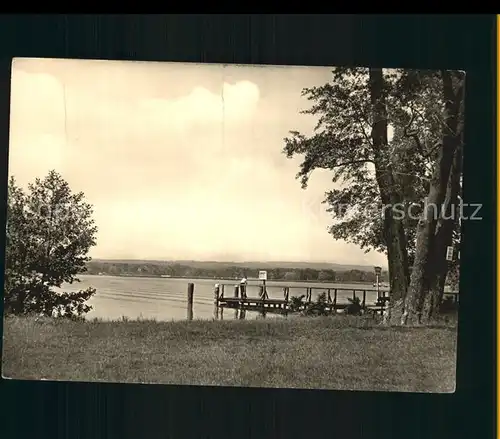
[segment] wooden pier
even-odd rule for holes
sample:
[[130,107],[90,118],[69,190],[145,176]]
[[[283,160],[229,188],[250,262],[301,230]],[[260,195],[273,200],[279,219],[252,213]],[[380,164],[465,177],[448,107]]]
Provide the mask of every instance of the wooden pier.
[[[245,288],[240,285],[220,284],[214,288],[214,302],[216,310],[214,314],[218,314],[217,310],[222,310],[226,308],[264,313],[270,312],[273,313],[288,314],[291,310],[292,302],[290,294],[290,290],[300,290],[293,295],[296,297],[302,297],[300,304],[292,311],[302,311],[307,309],[314,303],[312,298],[315,291],[318,294],[324,293],[326,300],[323,306],[325,311],[333,313],[342,312],[352,303],[347,298],[358,299],[362,309],[370,311],[374,313],[382,313],[389,298],[388,291],[379,291],[379,297],[375,300],[367,301],[367,293],[377,294],[376,290],[364,289],[333,288],[315,287],[294,287],[279,285],[273,285],[273,288],[280,288],[284,297],[280,299],[269,297],[264,286],[259,287],[259,297],[247,297]],[[232,288],[232,295],[227,294]]]
[[[345,312],[347,307],[358,299],[361,309],[374,315],[383,313],[389,300],[390,293],[386,290],[365,289],[361,288],[323,287],[306,287],[279,285],[272,285],[273,289],[279,288],[282,292],[282,298],[270,298],[265,285],[255,286],[260,289],[257,297],[247,297],[247,290],[248,285],[221,283],[214,286],[214,319],[222,319],[226,308],[234,310],[235,318],[244,319],[247,311],[255,311],[264,316],[268,313],[282,314],[286,315],[292,312],[310,310],[317,302],[313,301],[313,292],[317,298],[320,294],[324,294],[325,300],[322,307],[325,312],[334,314]],[[194,283],[188,283],[188,304],[187,317],[189,321],[193,319],[193,303]],[[444,297],[451,297],[455,303],[458,303],[459,296],[458,292],[445,292]],[[294,300],[293,297],[302,299],[300,301]],[[289,293],[293,291],[293,296]]]

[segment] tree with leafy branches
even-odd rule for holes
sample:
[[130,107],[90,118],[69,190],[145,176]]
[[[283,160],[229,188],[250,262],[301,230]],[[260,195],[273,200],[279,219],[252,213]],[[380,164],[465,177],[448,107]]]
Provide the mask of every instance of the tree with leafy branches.
[[[425,160],[409,160],[408,153],[414,149],[410,136],[402,129],[410,118],[409,112],[402,111],[399,93],[404,72],[395,70],[385,74],[381,69],[355,68],[335,68],[332,73],[332,81],[324,85],[305,89],[302,94],[314,104],[302,113],[318,116],[318,123],[311,137],[292,131],[290,137],[286,138],[284,151],[288,157],[304,155],[298,176],[306,189],[311,172],[319,168],[332,170],[332,182],[339,187],[326,192],[324,202],[329,205],[327,209],[332,215],[333,223],[328,232],[336,239],[342,239],[356,244],[368,251],[375,250],[388,253],[391,290],[401,298],[407,288],[409,280],[409,264],[414,246],[412,228],[404,222],[410,221],[408,217],[396,218],[392,209],[383,210],[382,205],[403,205],[407,209],[412,202],[417,202],[424,191],[422,177],[425,173]],[[392,140],[388,136],[388,127],[393,127]]]
[[76,292],[66,292],[59,290],[64,283],[80,282],[76,275],[86,271],[86,263],[91,260],[88,256],[89,249],[96,244],[96,236],[97,229],[92,218],[92,206],[86,202],[83,192],[72,193],[68,184],[56,171],[52,171],[43,179],[37,179],[28,185],[27,192],[18,186],[14,177],[10,178],[8,186],[5,269],[4,307],[6,314],[28,314],[32,313],[54,316],[76,317],[87,313],[92,307],[85,302],[95,294],[95,289],[90,288]]
[[[359,68],[335,68],[332,73],[332,81],[324,85],[305,89],[302,94],[314,104],[302,113],[318,116],[318,122],[311,137],[294,131],[285,140],[284,152],[289,158],[299,154],[304,157],[297,176],[305,189],[311,173],[318,168],[332,170],[332,182],[338,186],[325,193],[325,201],[334,221],[328,232],[335,238],[354,243],[367,251],[375,250],[387,253],[391,299],[402,314],[412,272],[414,285],[418,278],[427,277],[435,280],[427,282],[442,285],[442,269],[430,273],[428,268],[417,276],[418,269],[414,271],[417,245],[420,241],[420,263],[423,249],[430,242],[422,236],[417,241],[418,225],[422,223],[424,199],[435,186],[437,166],[441,155],[446,123],[446,97],[443,93],[443,72],[393,69]],[[442,221],[446,229],[449,234],[450,222]],[[424,298],[425,292],[420,290],[419,297]],[[443,256],[436,260],[441,265]],[[396,205],[400,212],[395,212]]]

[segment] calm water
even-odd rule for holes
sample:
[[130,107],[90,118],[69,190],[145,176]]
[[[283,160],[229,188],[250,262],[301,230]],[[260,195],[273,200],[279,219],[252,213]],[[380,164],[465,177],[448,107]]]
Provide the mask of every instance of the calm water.
[[[210,279],[180,279],[97,276],[85,275],[79,277],[82,282],[63,286],[65,291],[75,291],[89,287],[94,287],[98,292],[87,302],[94,307],[87,315],[88,318],[119,319],[123,316],[133,319],[138,318],[154,318],[158,320],[179,320],[186,319],[187,313],[187,284],[192,281],[195,285],[193,313],[195,319],[212,319],[214,315],[214,302],[213,288],[216,280]],[[367,289],[367,302],[376,300],[376,293],[372,285],[358,284],[332,284],[289,282],[275,282],[269,281],[266,286],[270,298],[283,298],[282,285],[290,286],[290,297],[304,295],[307,287],[320,287],[322,290],[313,290],[313,301],[319,293],[330,288],[350,288],[351,291],[338,292],[338,302],[346,302],[348,297],[352,297],[352,289]],[[258,281],[249,281],[247,295],[251,297],[258,297]],[[233,285],[225,285],[225,297],[233,296]],[[234,310],[225,309],[224,318],[234,318]],[[247,312],[246,318],[258,318],[258,313]],[[267,317],[274,317],[269,312]]]

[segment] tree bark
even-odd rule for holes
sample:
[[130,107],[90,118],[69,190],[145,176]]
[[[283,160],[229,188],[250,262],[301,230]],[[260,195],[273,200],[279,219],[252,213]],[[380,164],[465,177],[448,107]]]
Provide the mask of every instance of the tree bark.
[[[463,88],[463,81],[459,86],[456,94],[454,90],[452,74],[448,71],[442,71],[443,93],[445,108],[445,114],[442,132],[442,144],[438,151],[437,163],[434,169],[430,184],[429,191],[421,218],[417,227],[417,238],[415,256],[409,287],[404,303],[404,311],[401,324],[421,324],[424,303],[430,289],[433,270],[432,266],[437,263],[441,274],[443,261],[445,257],[437,247],[436,228],[446,196],[450,176],[456,150],[461,140],[461,135],[458,131]],[[434,303],[434,298],[428,298],[427,303],[427,311],[436,308],[440,303]],[[438,285],[444,281],[435,279]]]
[[449,266],[446,256],[447,247],[453,245],[453,236],[458,219],[459,221],[457,210],[461,185],[460,181],[462,172],[463,152],[463,148],[462,139],[457,139],[458,143],[454,158],[447,189],[446,197],[442,211],[444,214],[444,218],[440,218],[437,224],[435,235],[435,248],[431,256],[429,291],[424,300],[422,315],[422,323],[429,323],[439,312],[439,307],[443,299],[444,289]]
[[391,304],[388,308],[401,301],[407,290],[409,279],[409,272],[406,236],[402,219],[395,218],[393,207],[401,203],[403,199],[400,189],[396,183],[392,166],[390,154],[388,147],[387,128],[388,128],[384,78],[382,69],[369,68],[369,82],[373,121],[371,135],[374,151],[375,174],[384,210],[383,211],[384,239],[387,246]]

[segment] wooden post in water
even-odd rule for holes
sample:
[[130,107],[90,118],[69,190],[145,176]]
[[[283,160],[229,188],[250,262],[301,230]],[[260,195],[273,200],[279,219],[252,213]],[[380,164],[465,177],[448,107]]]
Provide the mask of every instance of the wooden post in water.
[[[235,285],[234,288],[234,297],[237,298],[239,297],[240,286],[239,285]],[[238,311],[239,307],[236,303],[235,314],[235,319],[238,319]]]
[[247,281],[246,277],[244,278],[243,278],[239,285],[240,296],[242,299],[246,299],[247,297]]
[[264,303],[265,299],[265,287],[264,285],[260,285],[259,288],[259,297],[261,301],[260,304],[260,311],[262,316],[265,317],[265,307]]
[[189,321],[193,319],[193,308],[194,288],[194,283],[188,283],[187,300],[187,318]]
[[265,307],[264,303],[267,295],[266,287],[267,275],[267,271],[265,270],[260,270],[259,273],[259,280],[263,281],[261,287],[260,285],[261,312],[262,317],[265,317]]
[[283,287],[284,299],[284,309],[287,309],[289,298],[289,287]]
[[265,286],[264,284],[259,287],[259,296],[261,300],[260,304],[260,308],[261,316],[264,317],[265,317]]
[[284,306],[284,313],[286,317],[288,314],[289,293],[289,287],[284,287],[284,297],[285,301]]
[[380,297],[380,283],[381,267],[376,266],[374,269],[376,277],[376,284],[377,298],[377,302]]
[[216,283],[214,289],[214,319],[217,320],[218,320],[219,316],[219,299],[220,287],[218,283]]
[[[224,314],[224,308],[223,306],[219,306],[219,314],[220,320],[223,320]],[[221,288],[219,299],[224,299],[225,287],[224,283],[223,285],[222,283]]]
[[332,303],[331,292],[330,288],[328,288],[325,293],[326,293],[326,303],[328,304],[329,308],[329,309],[330,314],[333,310]]
[[337,288],[334,289],[334,294],[333,305],[334,313],[337,313]]
[[363,290],[363,294],[362,305],[364,309],[366,302],[366,290]]

